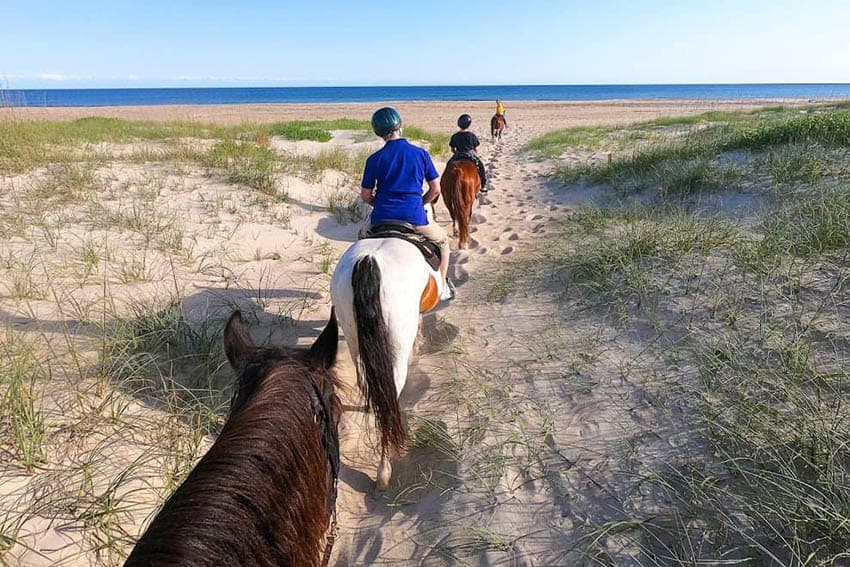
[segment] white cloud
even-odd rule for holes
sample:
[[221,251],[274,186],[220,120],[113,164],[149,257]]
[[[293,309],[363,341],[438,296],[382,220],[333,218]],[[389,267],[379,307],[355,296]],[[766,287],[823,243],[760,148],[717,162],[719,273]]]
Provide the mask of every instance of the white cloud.
[[58,73],[40,73],[27,77],[20,77],[23,78],[30,78],[48,81],[63,81],[86,80],[94,79],[94,77],[90,75],[70,75]]

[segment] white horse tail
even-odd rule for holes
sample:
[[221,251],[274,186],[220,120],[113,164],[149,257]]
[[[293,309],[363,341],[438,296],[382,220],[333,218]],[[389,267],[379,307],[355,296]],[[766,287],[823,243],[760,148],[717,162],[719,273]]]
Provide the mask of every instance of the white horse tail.
[[406,444],[406,435],[402,422],[394,376],[394,366],[395,354],[391,336],[381,306],[381,271],[375,259],[367,255],[357,260],[352,270],[353,307],[357,331],[360,364],[357,370],[359,386],[364,393],[367,405],[375,414],[377,423],[381,431],[382,450],[399,451]]

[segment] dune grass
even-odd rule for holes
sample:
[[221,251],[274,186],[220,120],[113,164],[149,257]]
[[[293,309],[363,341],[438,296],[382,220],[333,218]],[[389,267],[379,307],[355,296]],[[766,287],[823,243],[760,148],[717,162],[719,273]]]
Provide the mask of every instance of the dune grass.
[[[850,142],[850,117],[843,104],[817,108],[769,110],[753,114],[711,115],[711,124],[671,141],[629,148],[611,163],[556,169],[555,176],[563,182],[587,179],[609,190],[610,202],[573,211],[563,222],[560,233],[542,243],[537,257],[512,273],[530,273],[530,281],[513,282],[518,290],[535,284],[558,298],[571,325],[581,318],[617,332],[582,369],[617,364],[630,387],[640,383],[647,397],[676,409],[659,411],[650,435],[676,434],[685,440],[652,466],[653,452],[641,453],[640,443],[619,458],[607,453],[603,466],[628,470],[634,461],[643,466],[632,474],[652,510],[636,505],[631,491],[609,495],[624,508],[584,525],[575,544],[565,550],[564,560],[614,562],[627,557],[652,565],[718,564],[836,565],[846,561],[850,542],[850,469],[845,450],[850,440],[850,418],[845,403],[849,385],[850,341],[846,295],[850,266],[850,185],[842,162]],[[739,179],[758,179],[756,188],[738,187],[765,195],[764,205],[746,217],[726,216],[722,209],[709,215],[671,196],[700,196],[735,183],[723,177],[726,167]],[[623,187],[658,188],[658,200],[634,199]],[[672,119],[655,122],[664,126],[682,123]],[[634,337],[642,337],[635,355]]]
[[0,387],[5,387],[0,403],[0,415],[3,419],[3,424],[0,429],[6,439],[12,439],[10,456],[13,462],[22,466],[28,474],[32,474],[39,465],[43,463],[46,457],[45,449],[46,435],[45,419],[42,410],[41,387],[38,383],[44,381],[47,376],[44,369],[38,360],[38,354],[31,344],[13,335],[12,339],[0,345],[0,351],[3,355],[0,365]]
[[786,110],[748,115],[744,118],[709,124],[705,128],[688,131],[684,136],[654,142],[634,149],[631,153],[622,152],[609,162],[561,167],[556,170],[556,177],[564,181],[585,180],[639,190],[656,187],[667,193],[687,196],[699,189],[736,187],[743,173],[756,180],[766,172],[777,182],[812,181],[822,177],[845,174],[846,149],[850,146],[850,112],[833,109],[811,109],[800,111]]
[[622,151],[644,141],[659,141],[663,139],[659,131],[667,127],[687,127],[748,122],[781,113],[789,113],[787,107],[775,106],[744,112],[713,111],[687,116],[663,117],[626,126],[580,126],[548,132],[529,141],[524,149],[536,157],[557,157],[570,148],[581,148],[595,150]]
[[403,130],[403,135],[409,139],[426,142],[430,153],[434,156],[445,156],[449,150],[448,144],[450,136],[446,134],[430,132],[419,127],[408,125],[404,125]]
[[[560,242],[547,242],[536,278],[568,305],[585,306],[627,333],[652,328],[655,341],[646,344],[644,357],[668,361],[646,370],[667,376],[655,396],[673,397],[688,418],[680,426],[688,432],[689,447],[640,479],[664,493],[664,506],[651,515],[640,510],[591,528],[573,551],[589,553],[600,539],[626,537],[651,564],[696,564],[724,558],[780,564],[835,564],[850,546],[850,469],[844,449],[850,441],[850,417],[844,403],[850,381],[846,369],[850,354],[843,297],[850,266],[847,252],[846,188],[828,190],[770,210],[755,231],[726,220],[695,218],[682,209],[587,210],[573,215]],[[608,345],[617,354],[625,345]]]
[[184,139],[265,142],[272,136],[279,136],[293,140],[311,140],[323,142],[331,139],[330,131],[336,129],[364,130],[369,128],[368,122],[345,118],[319,121],[298,121],[266,124],[248,123],[235,126],[224,126],[192,122],[155,122],[133,121],[115,118],[89,117],[66,122],[9,120],[0,121],[0,170],[19,172],[47,164],[78,159],[93,156],[80,153],[81,144],[118,143],[127,143],[135,141],[174,141]]

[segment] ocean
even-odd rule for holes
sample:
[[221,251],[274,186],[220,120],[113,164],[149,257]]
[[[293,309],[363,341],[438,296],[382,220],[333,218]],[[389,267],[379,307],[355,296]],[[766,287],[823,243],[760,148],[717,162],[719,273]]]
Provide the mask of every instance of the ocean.
[[550,85],[432,86],[346,87],[301,87],[167,88],[73,89],[0,89],[0,105],[24,106],[79,107],[181,104],[309,103],[323,103],[460,100],[527,100],[550,101],[676,99],[762,99],[791,98],[819,100],[829,98],[850,98],[850,84],[693,84],[689,85]]

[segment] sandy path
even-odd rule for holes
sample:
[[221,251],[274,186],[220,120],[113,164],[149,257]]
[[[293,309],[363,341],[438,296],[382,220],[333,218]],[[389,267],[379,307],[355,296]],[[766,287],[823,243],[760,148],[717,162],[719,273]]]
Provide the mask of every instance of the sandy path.
[[[500,337],[510,342],[511,328],[485,328],[493,310],[481,310],[482,285],[475,278],[496,268],[499,261],[520,252],[544,233],[563,208],[545,184],[543,164],[529,161],[521,151],[524,144],[542,130],[519,123],[511,126],[501,141],[491,142],[488,136],[482,136],[481,154],[487,166],[493,189],[474,208],[470,249],[453,251],[450,274],[458,289],[456,301],[441,305],[433,316],[439,321],[440,329],[457,330],[468,336],[480,324],[479,340],[464,344],[462,355],[436,353],[420,355],[412,367],[408,383],[401,397],[403,410],[419,414],[447,410],[438,389],[446,380],[446,371],[469,360],[510,357],[510,351],[497,352],[493,341]],[[413,451],[396,464],[392,484],[387,493],[376,492],[374,486],[376,458],[372,448],[376,438],[371,423],[365,423],[362,414],[348,413],[343,426],[341,451],[345,465],[341,477],[339,507],[339,532],[334,557],[337,565],[444,563],[445,557],[431,557],[440,542],[431,541],[436,531],[454,521],[461,530],[463,522],[458,517],[448,521],[448,509],[454,510],[470,495],[458,496],[451,505],[445,500],[453,497],[432,486],[421,490],[418,485],[423,469],[442,458],[428,451]],[[502,313],[499,318],[536,318],[542,314],[524,310]],[[450,232],[448,213],[443,206],[437,209],[438,221]],[[446,469],[457,469],[457,463],[441,462],[440,474],[452,476]],[[344,356],[342,373],[352,380],[349,357]],[[487,564],[486,553],[482,553],[478,564]],[[554,306],[542,305],[543,313],[550,311]],[[409,490],[412,501],[405,497]]]

